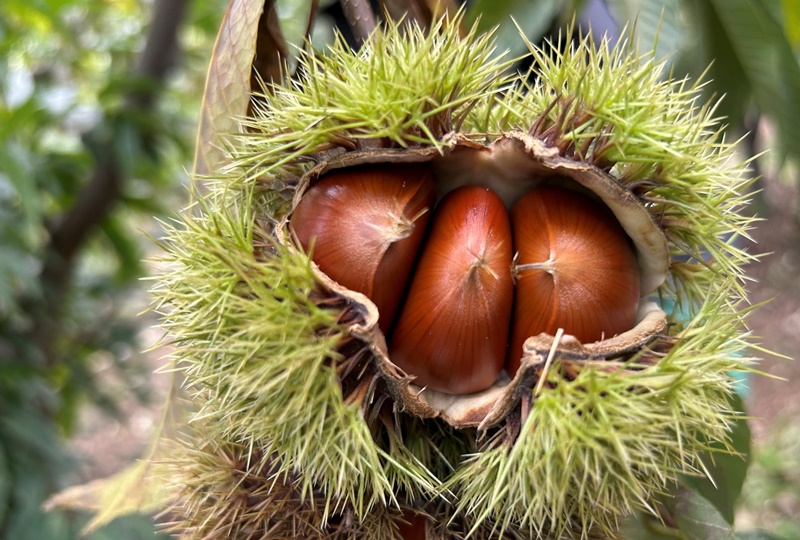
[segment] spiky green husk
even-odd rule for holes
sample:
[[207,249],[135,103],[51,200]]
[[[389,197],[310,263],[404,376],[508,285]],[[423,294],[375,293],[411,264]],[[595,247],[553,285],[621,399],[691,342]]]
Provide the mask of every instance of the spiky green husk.
[[176,496],[173,505],[164,512],[165,532],[174,532],[182,539],[227,540],[231,539],[256,540],[267,538],[278,540],[294,540],[300,538],[311,540],[341,539],[376,540],[391,540],[399,537],[397,523],[402,517],[401,511],[383,506],[376,508],[362,519],[355,519],[348,508],[332,515],[326,507],[327,499],[320,492],[311,498],[300,492],[296,476],[285,472],[274,455],[266,455],[259,449],[221,440],[215,430],[209,431],[204,425],[192,427],[192,433],[171,444],[165,470],[172,474],[166,479]]
[[[371,430],[363,416],[360,403],[345,404],[336,374],[337,349],[346,338],[337,321],[343,311],[328,303],[314,281],[308,256],[287,251],[256,230],[250,214],[208,207],[209,200],[199,200],[196,212],[187,212],[184,222],[167,227],[170,271],[165,272],[154,292],[162,299],[159,310],[169,310],[164,328],[171,334],[176,349],[174,366],[183,372],[200,408],[195,417],[214,427],[215,437],[253,449],[263,456],[275,456],[279,475],[303,470],[295,488],[311,501],[316,490],[329,495],[323,515],[348,508],[363,518],[377,505],[397,504],[395,494],[400,488],[414,496],[434,491],[435,479],[400,443],[385,450],[374,444],[375,430]],[[266,244],[254,249],[254,239],[260,236]]]
[[675,300],[685,309],[697,309],[707,296],[711,282],[731,276],[738,278],[729,284],[738,296],[745,296],[742,282],[743,266],[755,259],[738,244],[746,240],[754,218],[740,213],[748,201],[747,189],[753,180],[748,171],[748,164],[736,158],[736,145],[724,142],[724,127],[714,115],[716,104],[701,102],[701,82],[675,81],[665,76],[666,63],[657,61],[651,52],[641,54],[624,38],[611,48],[606,38],[596,45],[590,34],[560,53],[555,47],[546,51],[528,43],[534,61],[530,73],[510,93],[494,94],[465,121],[465,128],[488,133],[514,130],[530,131],[567,157],[603,168],[647,204],[652,215],[656,216],[668,239],[673,261],[670,278],[659,293]]
[[[444,139],[448,133],[459,131],[474,107],[513,80],[504,73],[512,63],[494,58],[490,35],[479,35],[474,28],[463,38],[459,37],[458,22],[446,26],[440,21],[427,33],[413,25],[404,31],[398,25],[390,26],[386,32],[377,34],[355,55],[341,37],[325,54],[302,53],[300,59],[300,80],[288,86],[271,87],[270,92],[259,96],[255,117],[242,120],[249,133],[234,138],[231,144],[233,163],[218,188],[247,190],[254,182],[265,190],[268,199],[277,191],[291,191],[294,186],[283,183],[307,169],[316,153],[333,148],[353,149],[428,146],[441,147],[449,145]],[[269,208],[278,212],[287,207],[270,203]]]
[[[298,517],[309,504],[320,523],[347,512],[359,523],[405,501],[447,505],[475,536],[572,534],[587,537],[595,530],[611,530],[620,514],[649,506],[650,496],[666,489],[679,472],[696,472],[703,440],[724,441],[733,415],[727,398],[733,387],[729,371],[746,368],[746,361],[736,356],[744,346],[741,317],[732,306],[742,296],[742,265],[752,258],[736,246],[736,237],[745,236],[750,220],[737,214],[749,181],[745,165],[735,164],[733,146],[724,143],[711,106],[701,106],[697,85],[661,81],[663,65],[620,44],[594,46],[589,36],[562,54],[546,53],[532,46],[534,83],[502,75],[506,63],[492,59],[490,38],[470,32],[460,39],[456,24],[405,34],[392,25],[356,55],[340,40],[326,54],[301,57],[303,79],[265,95],[254,119],[244,120],[249,132],[231,138],[231,166],[205,183],[210,192],[169,229],[165,247],[171,264],[155,288],[167,329],[176,344],[176,368],[184,373],[198,405],[208,449],[236,445],[238,457],[254,470],[269,469],[276,477],[293,478]],[[697,313],[683,321],[677,309],[665,348],[601,366],[584,363],[568,376],[555,364],[514,442],[484,446],[477,434],[402,416],[380,399],[380,382],[376,377],[363,394],[343,392],[337,373],[344,369],[375,375],[365,364],[345,366],[340,351],[351,344],[341,321],[349,316],[342,300],[316,284],[308,259],[271,241],[271,226],[286,212],[299,176],[327,152],[374,148],[449,147],[448,132],[461,131],[478,141],[493,141],[501,132],[516,129],[534,134],[568,158],[597,164],[642,199],[663,227],[673,255],[689,257],[670,266],[671,277],[657,294]],[[177,469],[186,485],[185,530],[198,532],[198,522],[228,527],[225,499],[202,496],[218,484],[211,470],[224,464],[215,451],[187,454]]]
[[446,487],[454,491],[458,513],[495,519],[499,529],[526,530],[534,537],[578,531],[588,532],[599,529],[611,536],[620,517],[641,508],[652,510],[651,503],[674,481],[676,473],[704,474],[698,456],[709,449],[708,440],[725,441],[736,416],[730,409],[729,397],[734,391],[730,372],[743,369],[747,344],[740,334],[741,325],[726,288],[718,286],[686,328],[666,346],[653,345],[654,350],[647,350],[625,362],[588,363],[568,376],[560,369],[549,371],[547,389],[533,399],[529,414],[513,446],[503,444],[473,456],[449,479]]

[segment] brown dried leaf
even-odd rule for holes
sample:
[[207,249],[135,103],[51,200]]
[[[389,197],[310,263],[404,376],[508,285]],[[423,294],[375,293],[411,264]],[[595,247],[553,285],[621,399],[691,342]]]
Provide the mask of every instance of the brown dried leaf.
[[[446,17],[451,21],[455,20],[460,8],[458,3],[454,0],[418,0],[422,3],[426,5],[431,14],[431,22]],[[464,37],[465,33],[462,25],[461,32],[462,37]]]
[[222,159],[223,135],[238,132],[237,118],[244,117],[248,112],[254,63],[257,49],[259,54],[257,69],[264,80],[280,79],[281,56],[286,50],[286,45],[281,36],[272,0],[231,0],[218,34],[208,71],[197,138],[194,172],[199,175],[209,174]]
[[[251,77],[251,89],[256,92],[262,90],[265,84],[279,83],[292,75],[297,66],[297,50],[305,49],[313,30],[319,5],[319,0],[268,0],[260,21],[255,55]],[[252,112],[259,95],[255,95],[251,97],[248,115]]]
[[287,44],[282,32],[279,18],[275,6],[275,1],[267,0],[264,6],[264,10],[259,22],[257,38],[255,49],[256,54],[253,60],[250,82],[250,88],[254,90],[260,87],[262,81],[268,84],[272,82],[279,82],[282,77],[282,65],[290,55]]
[[137,462],[113,476],[68,488],[56,494],[46,501],[44,506],[45,512],[57,508],[93,512],[94,515],[81,532],[82,538],[88,535],[119,517],[135,513],[149,513],[158,511],[166,507],[170,499],[170,495],[163,486],[163,478],[162,465],[145,459]]

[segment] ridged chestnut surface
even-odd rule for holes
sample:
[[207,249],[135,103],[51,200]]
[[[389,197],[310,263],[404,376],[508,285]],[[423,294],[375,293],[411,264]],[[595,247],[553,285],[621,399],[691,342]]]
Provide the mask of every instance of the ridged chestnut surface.
[[511,229],[507,212],[500,198],[488,188],[471,186],[457,189],[448,194],[436,208],[431,231],[409,290],[409,294],[391,338],[389,353],[393,362],[415,377],[415,384],[450,393],[464,394],[479,391],[491,386],[502,369],[506,351],[513,295],[513,283],[510,271],[512,256]]
[[515,250],[518,254],[514,269],[516,284],[513,323],[507,370],[513,375],[519,367],[523,344],[527,338],[545,332],[553,336],[560,327],[586,344],[610,337],[634,327],[639,303],[639,276],[636,256],[629,239],[610,210],[587,196],[565,188],[541,187],[525,194],[512,210]]
[[329,173],[306,192],[295,209],[290,221],[291,230],[304,249],[312,252],[312,259],[324,273],[344,287],[364,294],[374,302],[380,315],[379,326],[385,333],[389,330],[407,285],[420,245],[423,241],[435,195],[432,173],[426,164],[387,164],[350,168]]

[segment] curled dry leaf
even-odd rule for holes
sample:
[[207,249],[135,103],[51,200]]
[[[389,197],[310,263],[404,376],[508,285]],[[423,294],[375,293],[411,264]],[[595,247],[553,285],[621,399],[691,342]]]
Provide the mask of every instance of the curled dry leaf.
[[[281,58],[287,49],[278,25],[274,2],[270,0],[231,0],[219,30],[208,70],[197,136],[194,173],[200,176],[210,173],[223,158],[224,136],[239,132],[239,120],[248,114],[253,81],[256,73],[263,80],[280,80]],[[254,65],[258,46],[258,65]]]

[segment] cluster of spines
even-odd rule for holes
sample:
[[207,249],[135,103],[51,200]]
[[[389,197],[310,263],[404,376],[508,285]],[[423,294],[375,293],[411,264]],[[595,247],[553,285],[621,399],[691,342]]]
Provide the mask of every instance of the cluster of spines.
[[187,434],[169,445],[170,458],[164,463],[164,471],[169,475],[166,480],[175,496],[175,503],[163,513],[164,530],[186,539],[226,540],[233,539],[243,540],[268,538],[278,540],[293,540],[300,538],[311,540],[399,540],[398,521],[403,518],[400,509],[384,506],[376,507],[367,515],[358,519],[349,508],[334,514],[327,512],[324,495],[318,492],[316,501],[299,492],[296,475],[284,473],[275,456],[265,455],[262,449],[221,440],[216,430],[207,431],[208,423],[202,422],[193,426],[191,435]]
[[[651,510],[651,500],[675,480],[676,473],[703,474],[698,456],[709,449],[708,440],[725,441],[736,417],[728,403],[735,386],[729,372],[743,369],[747,344],[741,335],[741,321],[732,316],[726,288],[719,286],[676,339],[671,339],[665,350],[646,350],[625,361],[606,361],[600,366],[586,366],[568,377],[559,369],[549,370],[547,389],[535,396],[530,411],[513,446],[503,444],[471,457],[448,479],[444,488],[456,493],[457,512],[495,520],[500,528],[521,528],[537,535],[601,529],[611,535],[621,517],[638,509]],[[660,356],[656,364],[644,360],[647,355]]]
[[[750,220],[737,214],[748,181],[744,165],[727,166],[734,147],[722,142],[713,107],[698,106],[699,86],[660,81],[664,68],[649,56],[635,55],[625,43],[594,45],[589,36],[558,54],[533,47],[535,83],[501,75],[509,63],[493,59],[490,38],[471,32],[459,39],[456,24],[404,35],[393,25],[355,56],[341,40],[325,55],[303,55],[300,82],[270,90],[253,119],[244,121],[249,132],[234,139],[231,168],[208,184],[211,190],[181,222],[169,228],[166,249],[177,268],[165,272],[155,291],[167,313],[165,327],[177,344],[176,367],[184,372],[202,407],[197,416],[216,426],[207,437],[243,446],[249,459],[276,454],[279,476],[304,471],[296,479],[303,504],[322,504],[321,520],[346,510],[363,520],[375,509],[396,505],[395,492],[423,498],[436,491],[457,496],[457,511],[478,516],[473,532],[490,523],[500,531],[520,526],[534,533],[611,528],[620,514],[649,505],[649,496],[673,478],[676,470],[695,471],[700,430],[710,439],[724,441],[731,414],[726,402],[732,386],[728,371],[742,368],[741,320],[732,301],[742,297],[741,266],[752,258],[731,239],[745,234]],[[459,464],[459,456],[442,455],[435,437],[407,438],[387,450],[375,444],[375,430],[364,420],[361,404],[344,404],[333,366],[344,334],[335,312],[313,301],[316,284],[307,257],[269,243],[256,250],[257,224],[284,210],[295,179],[313,163],[313,156],[335,147],[352,150],[374,147],[446,146],[446,132],[459,129],[488,142],[506,130],[526,130],[569,157],[594,162],[636,193],[661,221],[674,255],[689,254],[690,262],[672,264],[672,279],[659,291],[697,309],[671,350],[654,366],[621,365],[619,372],[586,368],[576,378],[564,379],[554,369],[513,447],[494,447]],[[618,446],[619,436],[636,426],[627,397],[635,400],[644,426],[660,425],[651,418],[672,422],[669,430],[647,431],[638,444]],[[462,455],[477,448],[461,433],[453,439]],[[589,415],[574,413],[601,394],[605,401]],[[586,487],[565,498],[562,482],[578,486],[587,479]],[[629,396],[625,391],[634,379],[646,392]],[[572,442],[558,450],[547,445],[561,436]],[[601,421],[616,407],[621,425]],[[508,473],[539,462],[516,480]],[[436,485],[453,467],[456,471],[444,488]],[[595,473],[605,464],[614,475],[611,480]],[[196,491],[193,512],[208,502]]]
[[364,417],[360,403],[344,403],[335,368],[338,346],[345,338],[337,320],[339,311],[316,305],[317,287],[308,257],[273,244],[269,255],[253,248],[252,223],[228,210],[204,208],[199,212],[184,214],[189,218],[167,228],[167,267],[154,291],[159,302],[156,308],[165,315],[164,329],[173,337],[175,368],[186,376],[188,388],[199,406],[195,418],[214,426],[214,437],[258,449],[261,455],[276,455],[280,475],[302,470],[296,489],[311,502],[317,489],[329,495],[323,516],[351,508],[360,519],[368,515],[375,507],[396,504],[395,492],[403,490],[416,495],[434,491],[435,478],[400,444],[391,453],[374,444],[373,432]]
[[389,23],[384,32],[374,34],[356,55],[340,36],[326,53],[301,53],[298,81],[282,86],[273,86],[260,96],[253,117],[241,120],[248,133],[237,138],[232,146],[234,177],[247,182],[255,178],[283,172],[284,167],[332,147],[352,150],[380,147],[445,146],[444,136],[453,131],[459,131],[471,108],[492,93],[499,91],[512,78],[504,74],[513,62],[500,60],[493,53],[491,35],[479,35],[475,27],[460,37],[458,28],[460,20],[452,24],[440,20],[427,32],[415,26],[405,27],[400,23]]

